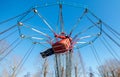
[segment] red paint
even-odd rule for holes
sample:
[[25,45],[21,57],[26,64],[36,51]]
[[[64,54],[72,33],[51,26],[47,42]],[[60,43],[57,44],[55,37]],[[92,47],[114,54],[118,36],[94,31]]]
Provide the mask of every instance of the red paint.
[[53,44],[52,43],[52,47],[55,53],[63,53],[68,51],[72,49],[71,47],[73,46],[71,45],[72,39],[69,37],[67,37],[63,35],[55,35],[56,38],[60,38],[61,40]]

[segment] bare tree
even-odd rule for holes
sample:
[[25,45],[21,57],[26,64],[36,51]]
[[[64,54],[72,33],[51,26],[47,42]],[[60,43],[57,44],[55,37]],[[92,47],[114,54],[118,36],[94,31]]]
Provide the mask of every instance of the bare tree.
[[30,72],[27,72],[26,76],[25,74],[24,77],[30,77]]
[[75,68],[75,77],[78,77],[78,67],[77,66],[73,67]]
[[[6,77],[9,76],[7,77],[11,77],[12,74],[12,77],[16,77],[15,73],[17,70],[16,71],[17,66],[19,63],[21,59],[22,58],[17,55],[12,55],[14,56],[6,60],[6,62],[4,64],[2,76],[5,77],[4,73],[5,75],[6,73]],[[20,72],[21,72],[21,71],[20,70]]]
[[2,77],[9,77],[10,75],[10,74],[6,68],[4,68],[2,72]]
[[39,71],[35,72],[35,74],[31,77],[40,77],[41,76],[41,72]]
[[51,72],[49,71],[48,70],[48,59],[47,58],[43,59],[43,58],[39,56],[39,57],[36,58],[36,63],[35,61],[36,65],[35,68],[36,66],[38,71],[32,76],[35,77],[47,77],[48,72]]
[[6,48],[10,47],[8,46],[10,45],[6,42],[8,41],[3,40],[1,41],[0,42],[0,56],[6,52],[6,50],[5,52]]
[[120,61],[119,61],[115,59],[111,59],[111,60],[104,61],[106,62],[102,65],[98,67],[98,70],[102,77],[119,77],[120,75],[120,63],[119,65],[120,62]]

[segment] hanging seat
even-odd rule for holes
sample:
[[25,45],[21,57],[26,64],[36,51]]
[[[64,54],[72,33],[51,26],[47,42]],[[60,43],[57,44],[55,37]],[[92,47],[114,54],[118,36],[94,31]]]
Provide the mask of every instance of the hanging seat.
[[68,38],[64,39],[63,39],[53,44],[52,47],[54,51],[54,53],[63,53],[69,51],[71,46],[71,40]]

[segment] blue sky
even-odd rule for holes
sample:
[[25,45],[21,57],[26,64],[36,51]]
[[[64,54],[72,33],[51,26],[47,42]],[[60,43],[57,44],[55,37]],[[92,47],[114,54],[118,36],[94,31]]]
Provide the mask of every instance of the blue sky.
[[[120,21],[119,23],[120,17],[120,4],[119,6],[120,1],[118,0],[82,0],[65,0],[65,2],[73,2],[78,3],[84,5],[97,15],[100,18],[107,23],[111,25],[111,27],[118,31],[120,30]],[[22,13],[27,10],[31,7],[36,5],[40,5],[46,3],[52,3],[57,1],[45,0],[18,0],[0,0],[0,10],[1,8],[0,15],[0,21],[2,21],[14,16],[18,15],[18,14]],[[24,66],[25,71],[20,74],[19,73],[19,77],[23,76],[26,72],[30,72],[32,73],[36,71],[37,69],[36,65],[35,67],[36,61],[36,60],[39,56],[39,52],[47,48],[39,45],[37,45],[34,51],[27,61],[26,62]],[[67,33],[71,30],[67,28],[70,27],[70,28],[72,27],[68,25],[72,25],[75,24],[71,22],[75,22],[79,16],[79,13],[83,12],[81,11],[83,10],[77,11],[79,10],[78,8],[74,8],[63,6],[64,9],[64,7],[69,10],[67,11],[63,9],[63,13],[65,26],[65,30]],[[90,50],[89,46],[88,46],[81,49],[81,53],[83,57],[84,63],[86,67],[87,70],[89,70],[89,67],[92,67],[94,71],[95,71],[97,63],[93,55]],[[44,8],[40,9],[39,10],[42,15],[48,20],[54,29],[55,29],[54,25],[56,24],[57,18],[58,11],[56,6],[54,7],[49,7],[45,9]],[[31,41],[26,39],[25,39],[23,43],[18,47],[17,47],[11,55],[16,54],[22,57],[24,57],[23,56],[31,44]],[[99,40],[97,40],[94,45],[95,45],[96,49],[98,49],[98,51],[99,55],[103,62],[104,62],[105,59],[112,58],[109,53],[105,50],[104,46],[101,44]],[[27,22],[33,25],[42,25],[41,29],[42,28],[48,28],[44,26],[46,25],[41,24],[41,20],[36,21],[38,22],[33,22],[36,20],[30,21],[32,22]],[[6,27],[1,27],[0,30],[0,31],[5,29],[2,29],[5,28],[12,26],[8,24],[12,24],[16,23],[16,20],[11,21],[11,22],[0,26],[5,26]],[[18,32],[17,32],[8,39],[7,38],[8,43],[10,43],[18,36]],[[117,53],[119,52],[118,47],[116,47],[114,43],[109,40],[107,40],[111,42],[109,43],[114,46],[113,48],[115,49]],[[48,31],[44,31],[51,36],[53,35]],[[74,34],[79,31],[80,25],[79,27],[75,32]],[[67,17],[71,16],[71,19]],[[39,26],[36,26],[36,28],[39,28]],[[54,59],[50,59],[51,62]],[[1,38],[5,35],[1,36],[0,37]],[[92,32],[96,32],[95,30]],[[38,19],[37,16],[36,19]],[[7,24],[9,26],[6,26]],[[26,30],[25,33],[27,33]],[[86,25],[88,24],[83,24]],[[10,57],[12,56],[7,56]],[[55,18],[56,20],[54,20]],[[85,23],[84,21],[83,23]],[[88,23],[87,21],[86,23]],[[25,30],[24,28],[23,30]],[[65,15],[67,16],[64,16]]]

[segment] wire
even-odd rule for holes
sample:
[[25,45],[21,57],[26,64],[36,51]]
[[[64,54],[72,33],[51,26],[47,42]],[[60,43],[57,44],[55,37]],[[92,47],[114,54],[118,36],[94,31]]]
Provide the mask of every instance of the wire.
[[[57,22],[56,25],[56,33],[59,33],[58,28],[59,23],[59,19],[60,17],[58,13],[57,21],[55,22]],[[59,12],[59,11],[58,10],[58,12]]]
[[94,34],[81,37],[77,40],[80,40],[85,39],[93,37],[100,35],[97,33],[98,34]]
[[52,4],[47,3],[43,5],[37,6],[34,7],[36,8],[42,8],[50,6],[58,5],[59,3],[60,2],[55,3],[57,2],[53,3],[50,3]]
[[35,16],[35,14],[30,17],[24,20],[23,22],[25,22],[31,19]]
[[[115,56],[116,55],[116,52],[114,52],[115,53],[115,55],[113,54],[112,50],[110,49],[110,47],[108,47],[109,45],[107,45],[108,44],[104,38],[104,41],[101,38],[99,38],[102,43],[108,51],[117,60],[117,62],[119,62],[118,59],[116,58],[116,56]],[[104,41],[105,41],[105,42]],[[106,42],[106,43],[105,43]],[[117,57],[118,57],[118,56]]]
[[0,57],[0,61],[1,61],[7,57],[18,45],[23,41],[21,40],[10,50],[9,49],[9,53],[8,51],[1,59]]
[[43,4],[45,5],[35,6],[35,8],[42,8],[50,6],[58,5],[59,4],[66,5],[78,8],[83,8],[84,10],[87,6],[79,4],[79,5],[72,3],[67,3],[62,1],[59,1],[55,2],[50,4],[50,3]]
[[81,65],[81,66],[83,73],[84,77],[86,77],[86,73],[83,61],[80,51],[79,47],[78,50],[78,54]]
[[59,16],[60,14],[60,21],[61,29],[61,33],[64,32],[64,24],[62,12],[62,4],[59,4],[60,11]]
[[87,12],[86,8],[85,10],[81,16],[79,17],[77,21],[72,28],[70,32],[69,36],[71,36],[73,31],[76,29],[81,20],[85,15]]
[[83,30],[83,31],[76,34],[73,38],[74,39],[76,39],[80,34],[84,33],[90,29],[94,27],[94,25],[93,25],[89,27],[88,28]]
[[[18,21],[19,22],[28,15],[31,11],[32,10],[34,9],[32,8],[30,8],[26,13],[26,14],[21,17]],[[19,25],[18,27],[19,35],[21,36],[22,35],[21,30]],[[34,17],[36,15],[34,15],[32,16],[22,22],[25,22]]]
[[[76,48],[82,48],[92,43],[94,43],[96,39],[97,40],[101,34],[97,34],[96,37],[89,41],[88,42],[81,42],[81,45]],[[78,44],[80,44],[80,42],[78,42]],[[79,41],[79,39],[77,41]],[[76,42],[77,43],[77,42]],[[83,43],[83,44],[82,43]]]
[[82,48],[90,44],[89,43],[89,42],[86,43],[81,45],[76,48]]
[[120,37],[116,35],[113,31],[109,31],[119,40],[120,40]]
[[[88,42],[83,42],[84,43],[77,47],[77,48],[82,48],[91,44],[91,43],[94,43],[94,41],[98,39],[99,36],[96,36],[95,38]],[[80,44],[80,42],[78,42],[78,44]],[[77,43],[77,42],[76,43]],[[82,43],[82,42],[81,43]]]
[[[62,12],[62,5],[63,4],[59,3],[59,13],[57,23],[58,25],[60,20],[60,32],[57,31],[58,27],[57,25],[56,29],[57,27],[56,32],[58,32],[60,34],[61,33],[65,33],[64,30],[64,24]],[[61,55],[58,56],[59,60],[58,58],[59,61],[60,69],[62,68],[61,59]],[[58,41],[58,38],[55,37],[56,41]],[[60,71],[60,76],[62,76],[62,73]]]
[[[115,30],[103,21],[102,22],[105,26],[107,28],[110,30],[111,30],[116,33],[116,34],[120,36],[120,33]],[[94,13],[89,10],[89,13],[96,18],[96,19],[101,20],[101,19],[97,17]]]
[[103,23],[105,26],[106,27],[117,34],[118,35],[120,36],[120,33],[115,30],[107,24],[104,22]]
[[[17,25],[13,25],[13,26],[1,32],[0,31],[0,35],[3,34],[16,27]],[[21,35],[20,27],[18,25],[18,30],[20,35]],[[33,17],[33,16],[29,18],[24,21],[24,22],[29,20],[29,19]],[[28,12],[30,12],[29,10]]]
[[[111,40],[119,47],[120,47],[120,44],[116,41],[108,34],[103,30],[101,31]],[[99,27],[98,27],[96,23],[94,23],[87,15],[88,20],[94,24],[95,24],[95,26],[99,29],[101,28]]]
[[[79,47],[82,48],[84,46],[89,45],[89,44],[94,42],[100,35],[98,34],[92,34],[94,35],[90,35],[82,37],[78,39],[77,38],[76,44],[83,44]],[[93,39],[87,42],[79,42],[79,40],[90,38],[93,37],[95,37]]]
[[[15,74],[16,77],[20,70],[30,55],[35,47],[35,45],[33,43],[24,56],[23,58],[17,66],[14,73],[12,74],[12,77]],[[18,71],[17,72],[16,71],[18,69]],[[17,73],[15,74],[15,72]],[[18,69],[19,68],[19,69]]]
[[18,26],[19,37],[20,35],[21,37],[22,33],[20,27]]
[[104,31],[102,32],[110,39],[119,47],[120,47],[120,44],[116,41],[109,35]]
[[101,66],[101,69],[104,70],[104,66],[103,68],[101,60],[100,58],[97,52],[97,51],[92,43],[91,44],[91,49],[95,58],[97,62],[99,67]]
[[[118,39],[120,40],[120,38],[116,34],[118,34],[119,35],[119,33],[117,32],[104,22],[102,21],[98,18],[100,20],[100,23],[103,23],[101,24],[101,32],[102,32],[102,24]],[[117,33],[115,34],[115,33]]]
[[17,30],[14,31],[10,33],[6,36],[1,39],[0,38],[0,42],[5,39],[17,32]]
[[26,12],[27,13],[23,15],[18,21],[19,22],[24,18],[30,13],[32,9],[31,8]]
[[112,50],[119,59],[120,59],[120,58],[116,52],[109,43],[105,38],[104,36],[103,38],[104,40],[109,47],[110,49],[111,47],[111,52]]
[[24,27],[31,29],[31,30],[36,32],[44,36],[49,38],[50,40],[51,38],[51,37],[45,33],[40,31],[41,30],[38,30],[35,28],[28,26],[24,24]]
[[16,27],[18,25],[13,25],[13,26],[1,32],[0,33],[1,36],[3,34]]
[[13,45],[20,39],[18,38],[16,39],[6,48],[0,51],[4,52],[10,48],[11,46],[12,48],[12,44]]
[[[22,35],[21,31],[20,26],[18,26],[18,30],[20,37]],[[28,21],[29,20],[35,16],[35,13],[34,15],[30,17],[23,21],[24,22]]]
[[[91,49],[93,54],[97,62],[98,66],[102,65],[101,60],[99,57],[98,53],[97,53],[96,49],[95,49],[93,44],[92,43],[90,47]],[[103,67],[102,68],[103,70]]]
[[54,35],[55,33],[51,26],[50,25],[41,14],[37,12],[37,14],[48,27],[53,33]]
[[88,7],[84,5],[84,6],[81,4],[78,5],[73,3],[74,2],[70,3],[62,2],[63,5],[66,5],[71,6],[77,8],[83,8],[84,9]]
[[109,29],[110,28],[107,28],[119,41],[120,39],[119,35],[118,37],[117,35],[114,31]]
[[0,25],[5,23],[9,21],[19,17],[27,13],[28,13],[29,10],[25,12],[14,17],[8,19],[1,22],[0,21]]

